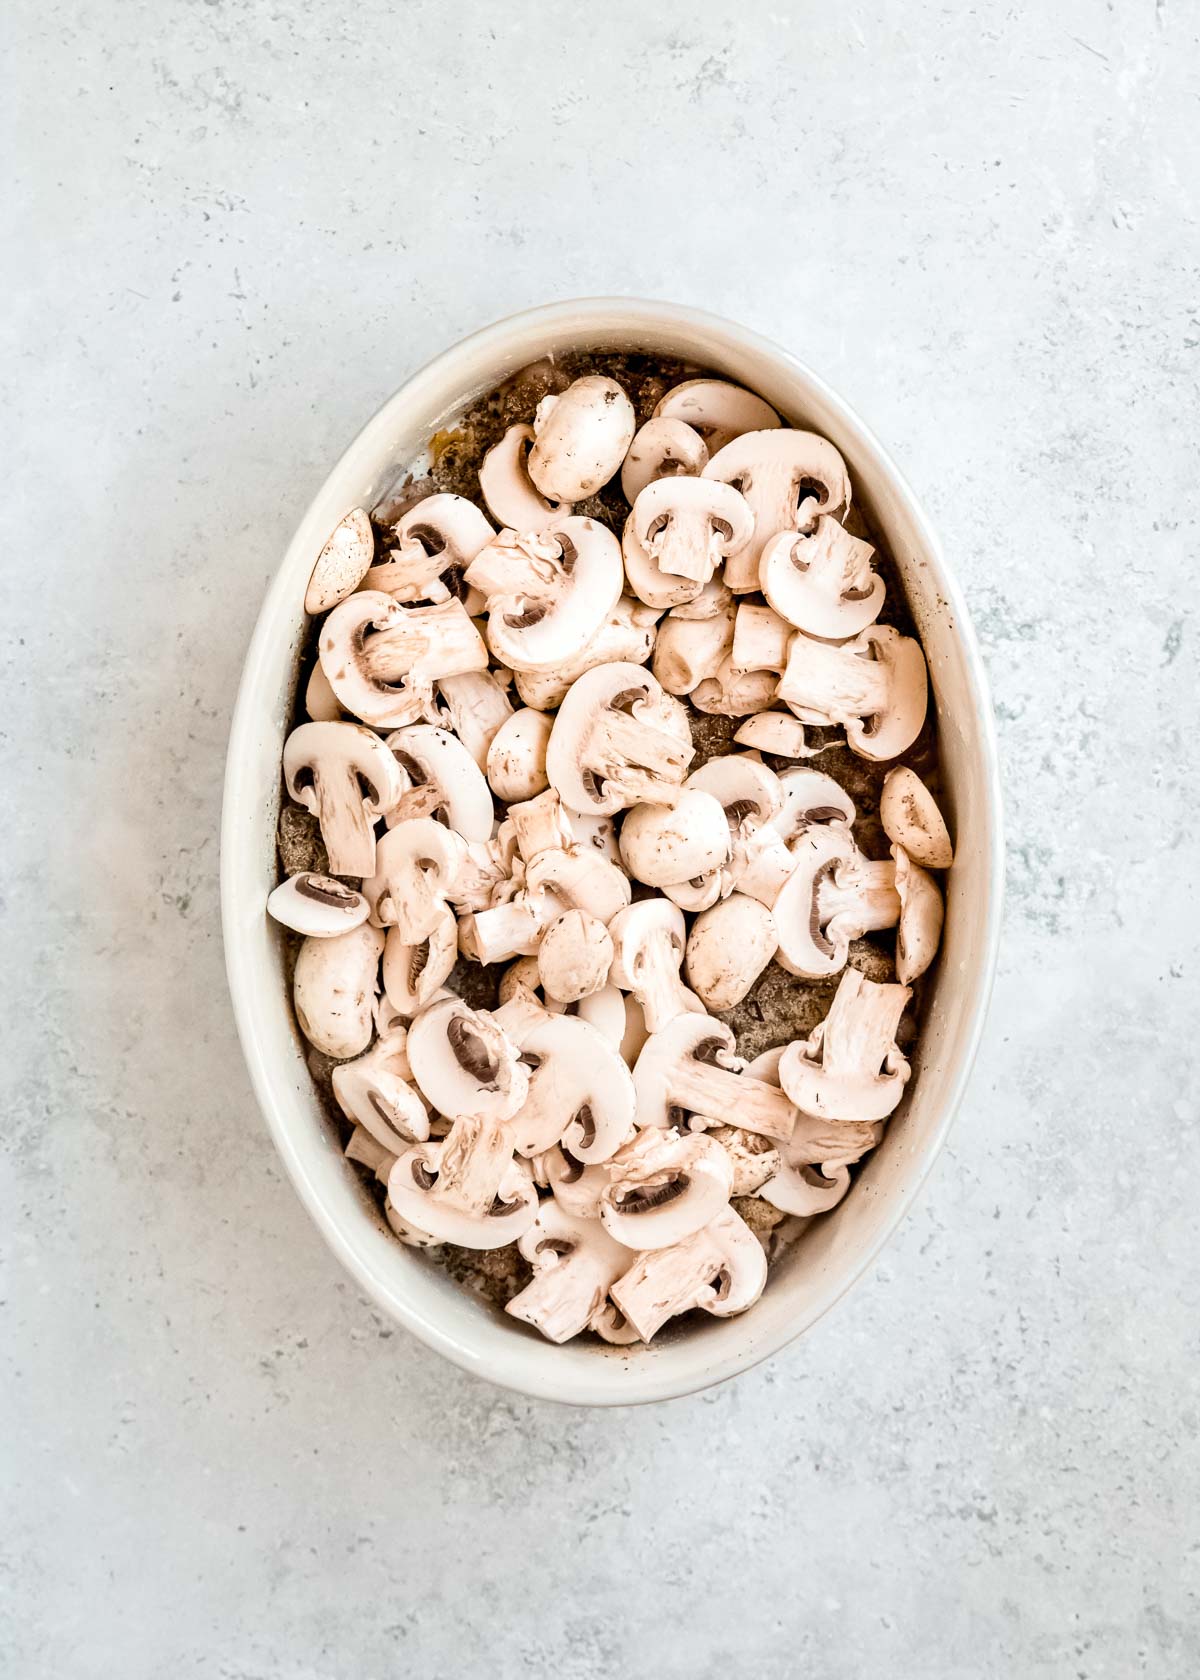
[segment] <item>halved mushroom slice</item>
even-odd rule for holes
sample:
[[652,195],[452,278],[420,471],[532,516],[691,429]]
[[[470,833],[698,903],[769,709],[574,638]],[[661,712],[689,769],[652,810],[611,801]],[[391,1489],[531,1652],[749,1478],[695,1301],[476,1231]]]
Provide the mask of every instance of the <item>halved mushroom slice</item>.
[[399,1157],[388,1179],[388,1199],[402,1220],[436,1240],[482,1250],[498,1248],[519,1239],[536,1219],[538,1204],[537,1192],[527,1171],[513,1159],[505,1128],[492,1120],[476,1116],[456,1119],[445,1141],[420,1143]]
[[685,949],[685,921],[679,908],[664,899],[650,898],[629,906],[612,919],[608,928],[614,944],[614,958],[609,977],[615,985],[632,992],[644,1014],[644,1025],[648,1032],[658,1031],[679,1014],[691,1011],[703,1013],[702,1001],[681,982],[680,971]]
[[757,1238],[738,1214],[726,1206],[705,1228],[667,1248],[644,1252],[627,1272],[611,1286],[610,1297],[628,1322],[647,1343],[669,1318],[697,1307],[719,1318],[743,1312],[758,1300],[766,1281],[767,1264],[765,1253]]
[[463,916],[459,923],[459,947],[464,955],[485,966],[535,954],[545,930],[565,906],[551,893],[521,889],[505,902],[497,903]]
[[498,678],[491,671],[472,671],[438,679],[436,687],[448,713],[450,726],[482,771],[486,769],[489,748],[498,731],[512,714],[514,709]]
[[745,998],[774,955],[778,942],[772,910],[744,893],[736,892],[702,911],[694,921],[685,950],[687,979],[708,1010],[726,1011]]
[[620,1050],[628,1066],[632,1059],[625,1054],[624,1046],[629,1027],[625,996],[615,984],[610,982],[572,1004],[567,1009],[596,1028],[606,1039]]
[[434,715],[433,682],[443,677],[487,668],[488,656],[482,637],[460,601],[452,599],[436,606],[406,607],[380,591],[359,591],[333,609],[325,621],[320,635],[319,656],[329,683],[340,702],[356,716],[371,724],[399,726]]
[[890,1115],[899,1102],[910,1074],[909,1063],[895,1042],[898,1023],[912,992],[906,985],[876,984],[854,969],[846,969],[825,1020],[817,1026],[807,1040],[790,1043],[780,1059],[779,1078],[786,1093],[804,1114],[819,1118],[876,1123]]
[[722,807],[732,838],[742,837],[769,822],[783,809],[784,793],[780,777],[759,760],[747,754],[729,753],[710,758],[683,783],[685,791],[701,790],[715,797]]
[[[465,840],[485,842],[491,838],[495,817],[492,795],[484,775],[462,742],[444,729],[427,724],[414,724],[393,732],[386,739],[386,743],[413,787],[431,787],[438,795],[436,809],[444,812],[447,825]],[[398,820],[393,813],[385,813],[389,828]]]
[[527,864],[542,851],[563,849],[574,843],[573,827],[557,793],[548,787],[534,797],[509,804],[507,821],[512,824],[516,846],[522,860]]
[[487,781],[496,797],[509,803],[530,800],[547,788],[546,758],[553,722],[548,715],[530,706],[515,711],[496,733],[487,754]]
[[307,584],[304,602],[304,611],[313,616],[324,613],[358,588],[371,564],[375,546],[375,538],[369,515],[361,507],[348,512],[335,528],[318,556]]
[[735,621],[733,597],[720,580],[710,579],[696,599],[673,608],[659,624],[653,658],[653,672],[666,691],[674,695],[690,694],[698,684],[714,673],[731,653]]
[[781,890],[796,868],[795,842],[810,829],[831,826],[847,831],[856,818],[855,804],[836,781],[825,773],[806,767],[796,767],[780,773],[778,780],[783,799],[780,810],[759,829],[744,838],[736,847],[729,875],[736,887],[772,909]]
[[387,932],[382,965],[383,986],[389,1000],[397,1012],[408,1017],[415,1016],[431,1002],[452,973],[458,955],[457,926],[454,913],[443,903],[431,932],[416,943],[406,941],[399,928],[392,926]]
[[[828,1178],[861,1159],[878,1144],[883,1131],[882,1123],[820,1118],[801,1112],[797,1116],[791,1138],[778,1147],[784,1165],[781,1174],[819,1166],[823,1175]],[[777,1046],[763,1053],[751,1062],[748,1071],[755,1077],[776,1088],[780,1087],[779,1066],[787,1046]]]
[[640,802],[673,804],[679,795],[679,786],[694,752],[684,709],[664,691],[647,670],[623,662],[587,671],[572,684],[553,723],[546,759],[548,779],[569,808],[590,815],[609,815]]
[[322,1053],[339,1060],[358,1056],[370,1043],[373,1027],[373,1007],[379,991],[379,962],[385,940],[382,932],[366,923],[334,937],[306,938],[300,947],[293,976],[293,1001],[297,1021],[305,1037]]
[[568,1217],[598,1221],[601,1194],[609,1182],[607,1164],[586,1165],[565,1151],[561,1145],[556,1145],[531,1161],[536,1176],[548,1186],[555,1202]]
[[731,654],[732,668],[739,672],[773,672],[778,678],[787,667],[789,642],[795,633],[794,627],[769,606],[743,601],[738,605]]
[[947,869],[953,863],[953,849],[945,822],[930,791],[910,767],[900,766],[890,770],[884,780],[880,801],[880,818],[888,840],[902,847],[914,862],[928,869]]
[[377,1178],[385,1187],[397,1154],[380,1143],[361,1125],[355,1125],[343,1149],[343,1154],[346,1159],[363,1166]]
[[743,497],[728,485],[704,478],[669,478],[656,480],[641,491],[625,524],[622,541],[625,570],[634,593],[648,605],[665,609],[693,599],[718,568],[751,542],[754,530],[753,516]]
[[768,542],[781,531],[795,530],[814,522],[820,514],[834,514],[850,507],[851,487],[844,461],[834,445],[815,433],[780,429],[745,433],[712,455],[703,475],[738,487],[755,516],[755,536],[726,567],[725,583],[737,594],[759,589],[759,559]]
[[648,661],[655,644],[657,612],[629,596],[622,596],[597,633],[580,655],[550,673],[516,672],[515,683],[517,693],[525,705],[544,711],[558,709],[575,679],[596,667],[617,662],[639,664]]
[[534,421],[535,440],[527,464],[529,477],[542,495],[574,503],[596,493],[617,473],[632,441],[636,423],[635,412],[627,394],[615,380],[602,375],[588,375],[575,380],[561,394],[549,393],[538,403]]
[[358,927],[369,918],[369,903],[363,895],[334,878],[309,871],[301,871],[281,883],[268,896],[266,908],[273,919],[292,930],[311,938],[327,938]]
[[736,1056],[733,1030],[704,1014],[680,1014],[648,1038],[634,1069],[639,1125],[663,1127],[677,1123],[683,1114],[697,1114],[781,1141],[790,1138],[797,1110],[783,1092],[747,1074],[745,1061]]
[[794,716],[786,712],[770,710],[761,712],[746,719],[734,733],[734,742],[749,749],[781,757],[804,758],[816,756],[821,749],[807,747],[805,738],[804,725]]
[[697,709],[708,713],[739,717],[766,710],[775,703],[778,679],[775,672],[766,669],[749,671],[735,670],[731,654],[725,658],[712,676],[702,681],[691,691],[690,700]]
[[590,1165],[608,1160],[633,1132],[636,1106],[632,1076],[617,1047],[589,1023],[573,1015],[549,1015],[519,1033],[522,1061],[530,1070],[528,1096],[509,1128],[518,1155],[535,1156],[559,1143],[576,1159]]
[[393,1034],[378,1040],[363,1056],[335,1067],[332,1074],[333,1094],[343,1112],[394,1155],[429,1137],[429,1116],[425,1104],[412,1084],[404,1036]]
[[875,548],[850,534],[837,520],[823,514],[810,534],[782,531],[770,539],[759,558],[760,585],[772,608],[793,626],[813,636],[836,640],[855,636],[878,618],[885,598],[885,582],[871,567]]
[[441,491],[422,499],[401,516],[394,528],[399,545],[370,570],[363,581],[364,589],[383,591],[401,602],[443,599],[460,592],[462,574],[477,554],[496,534],[483,512],[467,498]]
[[541,984],[548,998],[565,1004],[577,1002],[601,990],[606,984],[614,952],[612,940],[603,922],[585,911],[574,908],[565,911],[546,928],[538,948],[537,961]]
[[631,505],[648,484],[665,477],[699,475],[707,462],[710,452],[701,435],[684,421],[663,416],[650,419],[635,434],[621,469],[621,488],[626,499]]
[[608,1288],[630,1265],[632,1253],[607,1233],[598,1220],[572,1218],[551,1198],[541,1202],[534,1224],[520,1237],[517,1248],[534,1269],[534,1279],[504,1306],[507,1313],[530,1324],[549,1340],[560,1345],[584,1330],[605,1304]]
[[594,519],[572,516],[558,519],[537,535],[523,536],[506,531],[476,557],[465,577],[486,596],[488,614],[488,638],[493,654],[512,671],[553,672],[580,655],[594,638],[619,600],[625,583],[620,546],[612,532]]
[[837,646],[796,633],[790,645],[787,667],[777,692],[804,722],[844,726],[848,746],[859,755],[876,762],[895,757],[913,744],[924,722],[927,702],[927,670],[920,643],[888,626],[871,626],[853,641]]
[[756,1196],[765,1184],[782,1170],[781,1148],[766,1138],[735,1127],[718,1127],[705,1134],[724,1151],[730,1163],[732,1175],[731,1198]]
[[722,1147],[701,1134],[647,1128],[623,1145],[609,1163],[609,1184],[600,1197],[600,1220],[611,1236],[629,1249],[644,1250],[668,1247],[708,1225],[728,1202],[733,1182],[732,1162]]
[[288,737],[283,752],[283,772],[289,795],[317,817],[333,874],[365,877],[374,873],[376,845],[373,822],[397,801],[403,791],[399,769],[383,741],[369,729],[353,723],[324,722],[300,724]]
[[895,883],[895,864],[868,860],[859,850],[851,834],[838,823],[813,828],[799,837],[791,849],[795,864],[772,905],[779,942],[776,959],[789,973],[812,979],[833,976],[845,967],[851,942],[865,934],[897,925],[901,906]]
[[692,379],[670,389],[655,408],[654,415],[684,422],[701,435],[711,456],[744,433],[770,430],[781,426],[780,417],[772,407],[755,394],[730,382],[713,379]]
[[620,852],[628,873],[648,886],[665,887],[673,883],[690,881],[721,867],[730,858],[731,846],[729,827],[723,807],[714,795],[699,788],[684,788],[674,805],[638,804],[627,812],[619,836]]
[[527,456],[534,439],[534,428],[527,424],[509,426],[501,441],[487,452],[479,470],[480,490],[491,514],[501,526],[523,532],[538,533],[556,519],[572,511],[570,504],[543,497],[528,476]]
[[539,852],[526,867],[525,879],[529,893],[548,893],[564,908],[583,909],[607,927],[614,917],[629,904],[631,895],[629,880],[622,869],[592,847],[574,845],[560,849],[550,848]]
[[434,1110],[452,1120],[472,1115],[507,1121],[524,1103],[528,1088],[528,1069],[520,1062],[518,1048],[486,1012],[472,1010],[458,998],[451,997],[430,1005],[414,1021],[408,1032],[407,1049],[415,1083]]
[[843,1200],[850,1187],[849,1168],[845,1165],[839,1165],[826,1172],[822,1165],[785,1163],[780,1170],[764,1183],[759,1192],[763,1200],[785,1213],[800,1217],[812,1217],[829,1211]]
[[900,901],[896,954],[896,973],[901,983],[907,985],[926,971],[934,961],[940,941],[944,916],[942,895],[934,878],[913,861],[902,846],[892,845],[891,851],[895,867],[895,885]]
[[430,938],[443,917],[447,899],[454,889],[465,853],[465,845],[460,836],[428,816],[407,821],[388,831],[378,843],[375,875],[363,888],[379,925],[398,928],[403,943],[412,947]]

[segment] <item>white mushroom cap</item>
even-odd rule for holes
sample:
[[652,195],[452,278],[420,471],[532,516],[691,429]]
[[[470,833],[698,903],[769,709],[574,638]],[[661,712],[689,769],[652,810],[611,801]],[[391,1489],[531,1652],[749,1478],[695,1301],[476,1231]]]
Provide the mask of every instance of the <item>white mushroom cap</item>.
[[[609,978],[621,988],[632,991],[645,1016],[642,1024],[648,1033],[659,1030],[679,1013],[704,1010],[700,1000],[682,984],[679,973],[685,950],[685,924],[681,910],[667,900],[651,898],[632,904],[612,919],[608,928],[614,944],[614,958]],[[631,1047],[637,1033],[630,1031]]]
[[899,766],[889,771],[884,781],[880,799],[880,819],[888,839],[904,850],[913,861],[927,869],[947,869],[953,863],[953,849],[945,822],[930,791],[912,769],[906,766]]
[[414,1146],[399,1157],[388,1178],[388,1198],[402,1221],[438,1240],[477,1250],[500,1248],[520,1238],[536,1218],[538,1207],[537,1191],[526,1171],[512,1159],[502,1128],[487,1120],[457,1119],[444,1142],[431,1141]]
[[763,1248],[746,1223],[727,1206],[702,1230],[667,1248],[644,1252],[627,1272],[610,1287],[611,1298],[641,1339],[648,1342],[668,1318],[697,1307],[716,1316],[725,1317],[747,1310],[760,1296],[766,1280],[767,1263]]
[[882,578],[871,569],[874,547],[848,533],[838,521],[823,514],[811,534],[782,532],[771,538],[761,553],[759,564],[760,585],[772,608],[791,624],[809,634],[835,640],[854,636],[876,620],[883,606],[886,589]]
[[319,659],[334,693],[345,709],[372,725],[402,726],[434,713],[433,682],[443,677],[488,667],[488,651],[475,625],[457,598],[432,606],[407,607],[380,591],[359,591],[333,609],[324,622],[319,641]]
[[571,505],[543,497],[529,477],[526,457],[535,437],[533,427],[525,423],[509,427],[500,442],[487,452],[479,471],[480,489],[489,510],[500,526],[523,532],[539,532],[556,519],[571,511]]
[[409,1030],[407,1046],[414,1081],[433,1109],[453,1120],[472,1115],[507,1121],[524,1103],[528,1089],[528,1070],[520,1061],[518,1048],[485,1012],[473,1010],[454,997],[430,1005],[416,1018]]
[[740,745],[776,756],[799,758],[814,756],[818,750],[806,747],[804,725],[790,713],[766,710],[746,719],[734,733],[734,741]]
[[514,712],[495,734],[487,755],[487,780],[496,797],[508,802],[531,800],[549,786],[546,771],[547,750],[554,722],[546,713],[527,707]]
[[447,710],[451,727],[481,770],[486,770],[488,750],[498,730],[513,713],[513,707],[496,675],[492,672],[472,671],[438,679],[437,688]]
[[369,912],[368,900],[360,893],[329,876],[301,870],[274,889],[267,899],[267,910],[274,920],[294,931],[313,938],[330,937],[357,927],[367,920]]
[[[590,518],[573,516],[557,519],[533,539],[506,533],[477,558],[467,573],[468,582],[477,583],[488,598],[488,640],[495,656],[509,669],[539,673],[552,672],[581,654],[597,634],[623,593],[624,577],[620,544],[609,528]],[[519,570],[491,564],[491,556],[498,551],[510,556],[517,549],[525,555],[530,544],[558,550],[551,560],[535,554],[534,563]],[[488,588],[506,569],[511,573],[495,588]],[[513,539],[501,552],[500,544],[508,537]]]
[[293,997],[296,1019],[305,1037],[321,1052],[337,1060],[358,1056],[370,1043],[373,1027],[373,1008],[379,989],[379,962],[385,938],[379,930],[366,923],[334,937],[305,938],[298,953],[293,979]]
[[486,842],[491,839],[495,816],[492,795],[483,773],[462,742],[446,730],[429,724],[415,724],[393,732],[386,739],[386,743],[413,786],[433,786],[439,794],[439,806],[445,813],[448,826],[468,841]]
[[536,994],[540,986],[540,976],[536,954],[516,958],[507,966],[498,984],[498,996],[500,1008],[527,991]]
[[531,1070],[527,1096],[508,1129],[519,1155],[537,1156],[561,1142],[574,1158],[589,1165],[608,1160],[633,1131],[635,1111],[634,1082],[618,1048],[584,1020],[566,1015],[549,1015],[519,1033],[522,1063]]
[[726,584],[737,593],[759,589],[759,559],[768,542],[782,530],[795,530],[822,514],[833,514],[850,506],[851,488],[844,461],[832,443],[814,433],[781,429],[744,433],[712,455],[703,476],[734,485],[741,491],[755,516],[755,537],[726,569]]
[[538,948],[537,961],[541,983],[548,997],[563,1003],[575,1002],[599,991],[606,983],[613,956],[613,943],[603,922],[582,910],[570,908],[548,925]]
[[518,1249],[534,1268],[534,1280],[506,1304],[505,1312],[532,1325],[549,1340],[561,1344],[587,1328],[594,1314],[604,1305],[608,1288],[632,1261],[631,1253],[609,1235],[598,1220],[571,1217],[551,1197],[540,1205],[535,1222],[518,1241]]
[[730,662],[734,670],[740,672],[756,672],[767,671],[780,675],[786,669],[790,639],[795,634],[794,627],[770,607],[743,600],[737,608]]
[[[624,1053],[623,1047],[628,1025],[625,996],[615,984],[607,983],[578,1001],[575,1011],[579,1018],[586,1021],[600,1031],[605,1038]],[[625,1058],[629,1066],[629,1058]]]
[[696,1114],[782,1141],[790,1138],[796,1118],[796,1107],[782,1091],[747,1074],[744,1061],[736,1056],[733,1030],[709,1016],[688,1013],[678,1015],[649,1037],[634,1068],[639,1127],[676,1125],[684,1114]]
[[859,755],[876,762],[897,756],[913,744],[924,722],[927,704],[927,673],[920,642],[904,636],[890,626],[873,626],[861,633],[855,640],[835,646],[797,632],[790,643],[787,667],[777,691],[803,721],[844,726],[848,746]]
[[725,890],[726,865],[686,881],[666,884],[661,889],[666,898],[683,910],[692,913],[701,912],[709,908],[719,900]]
[[682,420],[659,416],[645,423],[634,436],[621,470],[621,488],[626,499],[631,505],[645,486],[663,477],[698,475],[709,459],[709,450],[700,434]]
[[667,693],[682,695],[691,693],[699,683],[714,674],[731,653],[735,621],[733,597],[715,577],[694,600],[673,608],[660,623],[655,644],[652,670]]
[[388,928],[382,963],[382,974],[384,989],[392,1007],[400,1014],[411,1018],[432,1002],[453,971],[458,956],[457,927],[455,916],[448,906],[443,905],[428,937],[413,943],[406,942],[398,927]]
[[825,1173],[820,1166],[811,1164],[791,1165],[785,1163],[778,1172],[763,1185],[759,1192],[763,1200],[781,1211],[794,1216],[811,1217],[831,1210],[844,1198],[850,1187],[849,1167],[842,1165],[834,1167],[831,1173]]
[[779,1064],[779,1078],[786,1093],[803,1113],[819,1119],[872,1122],[886,1118],[897,1107],[910,1073],[909,1064],[895,1042],[897,1026],[911,994],[907,986],[872,982],[855,969],[846,969],[825,1020],[817,1026],[807,1040],[793,1042],[784,1051]]
[[754,393],[729,382],[712,379],[692,379],[670,389],[656,406],[655,415],[682,421],[699,433],[706,443],[711,456],[735,438],[747,432],[767,430],[781,426],[780,417],[772,407]]
[[671,579],[680,578],[704,585],[718,566],[749,544],[754,534],[754,517],[744,498],[733,487],[710,478],[660,478],[645,487],[634,502],[621,543],[632,590],[651,606],[677,605],[679,596],[672,596]]
[[592,815],[609,815],[641,801],[671,804],[678,796],[678,789],[694,751],[683,707],[664,693],[655,678],[642,667],[624,663],[614,663],[585,672],[572,684],[554,720],[546,757],[547,776],[569,809]]
[[642,1131],[620,1149],[609,1163],[609,1185],[600,1197],[600,1220],[612,1237],[629,1248],[640,1250],[668,1247],[707,1225],[728,1202],[733,1182],[732,1163],[723,1148],[702,1135],[650,1128]]
[[515,687],[524,704],[545,711],[558,708],[575,679],[596,667],[616,662],[642,664],[650,658],[655,642],[657,613],[629,596],[622,596],[591,642],[582,653],[553,672],[538,674],[518,671],[515,676]]
[[729,827],[722,805],[712,794],[695,788],[682,791],[675,805],[637,804],[624,817],[619,839],[621,855],[629,874],[648,885],[662,887],[672,883],[693,881],[728,862],[731,850]]
[[318,660],[313,666],[306,683],[304,705],[308,719],[319,722],[344,720],[346,715],[331,687]]
[[632,440],[636,423],[634,408],[623,388],[608,376],[589,375],[576,380],[561,394],[548,394],[539,402],[534,421],[535,441],[527,462],[528,475],[542,495],[574,503],[596,493],[617,473]]
[[594,848],[572,846],[560,849],[548,849],[537,854],[526,868],[526,880],[529,893],[544,893],[558,901],[561,907],[585,910],[607,927],[616,914],[629,904],[631,895],[630,883],[623,870]]
[[332,873],[364,877],[374,873],[375,849],[374,820],[399,800],[402,788],[399,770],[384,742],[372,731],[354,723],[322,722],[302,724],[290,733],[283,751],[283,771],[288,793],[318,818]]
[[686,947],[686,972],[689,983],[709,1010],[727,1011],[744,998],[772,958],[778,943],[772,911],[748,895],[737,892],[699,913],[692,927]]
[[374,554],[375,538],[369,515],[363,508],[355,508],[345,515],[326,542],[315,563],[306,588],[304,607],[306,613],[315,616],[328,610],[354,591],[368,571]]
[[943,926],[944,908],[941,893],[934,878],[913,861],[902,846],[892,845],[891,851],[895,864],[895,883],[900,902],[896,952],[896,973],[901,983],[907,985],[927,971],[936,956]]
[[831,823],[850,827],[858,819],[855,804],[846,791],[833,777],[814,768],[797,765],[780,772],[778,779],[783,798],[781,809],[769,824],[788,843],[794,842],[800,835],[816,825]]
[[343,1113],[394,1155],[398,1155],[415,1142],[423,1141],[429,1137],[429,1116],[424,1103],[412,1084],[404,1037],[396,1034],[377,1041],[366,1054],[335,1067],[332,1074],[333,1093]]
[[893,864],[871,862],[860,853],[849,831],[837,824],[813,827],[801,835],[792,848],[794,868],[772,904],[779,944],[776,957],[782,967],[803,978],[820,978],[836,974],[845,966],[851,942],[862,935],[896,925],[900,911]]
[[701,790],[714,796],[721,805],[732,833],[746,833],[772,820],[783,807],[784,794],[780,778],[761,761],[743,753],[719,755],[709,760],[685,780],[684,790]]
[[404,821],[386,832],[377,846],[376,874],[363,890],[374,907],[375,919],[383,926],[396,926],[405,945],[417,945],[431,937],[442,918],[447,899],[454,888],[466,849],[460,836],[429,817]]

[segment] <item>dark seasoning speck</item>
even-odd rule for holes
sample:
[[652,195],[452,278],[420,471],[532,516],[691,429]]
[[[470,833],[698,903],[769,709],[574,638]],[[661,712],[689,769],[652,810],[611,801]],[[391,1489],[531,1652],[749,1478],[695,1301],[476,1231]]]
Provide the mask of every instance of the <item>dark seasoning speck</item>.
[[[409,507],[435,491],[450,491],[481,503],[477,471],[484,456],[511,424],[530,421],[541,397],[588,373],[609,375],[623,385],[634,405],[640,427],[667,390],[684,379],[716,375],[697,365],[634,353],[580,352],[532,363],[474,402],[430,440],[431,469],[417,480],[403,470],[371,512],[380,554],[395,544],[391,527]],[[765,762],[776,771],[807,762],[835,777],[854,801],[858,812],[854,833],[865,856],[886,860],[889,848],[877,814],[885,773],[900,763],[912,767],[937,797],[940,789],[932,703],[919,738],[901,757],[879,766],[850,752],[839,731],[805,727],[809,746],[831,745],[817,759],[796,761],[764,754]],[[739,1054],[750,1060],[766,1050],[807,1035],[827,1013],[840,977],[814,982],[794,978],[772,961],[742,1003],[716,1017],[734,1029]],[[514,1245],[482,1252],[441,1245],[427,1251],[453,1278],[499,1309],[529,1282],[533,1271]],[[281,876],[305,869],[328,873],[328,862],[315,817],[289,800],[285,789],[277,832]],[[845,521],[848,530],[875,545],[874,566],[886,582],[886,600],[877,622],[917,636],[898,570],[876,528],[856,503]],[[688,773],[712,757],[738,750],[732,736],[743,720],[698,711],[688,707],[695,754]],[[506,963],[487,967],[460,959],[447,984],[473,1009],[493,1009]],[[732,1206],[776,1255],[797,1224],[757,1197],[733,1199]],[[853,942],[848,963],[877,982],[895,980],[890,933]],[[600,520],[620,536],[628,509],[617,474],[599,493],[575,505],[574,512]],[[352,1128],[332,1096],[331,1059],[306,1044],[308,1064],[330,1120],[344,1145]],[[896,1034],[901,1048],[911,1054],[922,1019],[927,976],[913,983],[913,997]],[[301,656],[292,727],[306,720],[303,692],[316,657],[317,625],[312,623]],[[654,1340],[662,1346],[704,1314],[689,1314],[664,1326]],[[288,983],[300,942],[297,935],[286,935]],[[383,1186],[364,1173],[379,1206],[382,1221]],[[635,1348],[606,1348],[611,1357],[638,1352]],[[803,426],[803,418],[784,414],[785,423]]]

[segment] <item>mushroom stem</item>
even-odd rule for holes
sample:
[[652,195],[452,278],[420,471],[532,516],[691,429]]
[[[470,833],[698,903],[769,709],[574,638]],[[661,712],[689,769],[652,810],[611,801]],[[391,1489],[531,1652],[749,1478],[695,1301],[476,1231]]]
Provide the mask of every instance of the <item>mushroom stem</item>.
[[611,1278],[607,1268],[597,1263],[581,1250],[575,1249],[561,1259],[538,1270],[530,1283],[506,1304],[505,1312],[530,1324],[551,1342],[562,1344],[587,1328],[591,1317],[602,1307]]
[[486,1117],[468,1116],[455,1120],[443,1144],[436,1185],[431,1193],[437,1200],[468,1214],[479,1216],[486,1214],[496,1198],[502,1178],[512,1159],[512,1146],[504,1125]]
[[899,919],[901,905],[896,886],[896,865],[888,861],[878,862],[857,856],[851,860],[835,865],[834,870],[821,881],[817,893],[819,924],[832,931],[833,939],[861,937],[865,933],[894,927]]
[[375,872],[375,814],[367,814],[355,767],[344,763],[325,767],[316,762],[313,767],[313,789],[318,820],[329,858],[329,869],[332,874],[365,877]]
[[787,1141],[791,1136],[797,1116],[796,1107],[782,1090],[750,1075],[738,1072],[687,1055],[678,1063],[670,1076],[668,1094],[670,1102],[692,1114],[700,1114],[720,1122],[762,1135],[777,1141]]
[[891,686],[887,667],[869,656],[859,643],[837,646],[797,633],[791,639],[786,668],[776,690],[782,699],[808,713],[819,714],[831,725],[875,716],[887,709]]
[[472,914],[460,926],[460,947],[484,965],[508,961],[517,956],[535,954],[543,932],[562,910],[562,904],[548,893],[520,893],[509,902]]

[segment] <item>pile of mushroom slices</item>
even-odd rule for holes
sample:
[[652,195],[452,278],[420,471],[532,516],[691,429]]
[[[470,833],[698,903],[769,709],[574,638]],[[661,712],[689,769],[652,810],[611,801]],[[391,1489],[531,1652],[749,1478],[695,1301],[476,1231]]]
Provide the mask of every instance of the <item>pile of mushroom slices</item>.
[[[844,529],[851,487],[839,452],[820,436],[791,429],[755,394],[716,380],[693,380],[670,391],[639,431],[627,393],[609,377],[586,376],[540,402],[532,425],[513,426],[481,465],[482,508],[455,494],[430,494],[403,514],[383,550],[365,510],[348,513],[318,557],[304,605],[324,617],[303,722],[285,742],[286,789],[319,819],[330,873],[293,875],[270,894],[270,914],[303,936],[294,975],[295,1014],[310,1043],[337,1062],[332,1089],[354,1129],[346,1152],[386,1184],[386,1217],[404,1243],[492,1249],[516,1242],[534,1274],[506,1310],[558,1343],[589,1328],[610,1342],[648,1341],[669,1318],[694,1308],[722,1317],[750,1308],[765,1286],[765,1246],[730,1201],[751,1196],[802,1218],[832,1209],[902,1095],[910,1068],[895,1039],[911,982],[934,959],[943,904],[930,870],[950,865],[950,838],[930,792],[908,767],[887,775],[880,812],[892,859],[872,862],[855,840],[856,808],[838,782],[807,764],[776,771],[761,758],[809,758],[804,725],[841,725],[852,751],[876,761],[912,745],[926,714],[926,669],[919,644],[875,622],[885,595],[870,546]],[[745,1063],[729,1027],[709,1014],[737,1005],[772,959],[803,980],[842,975],[826,1018],[810,1035]],[[694,752],[683,695],[698,709],[745,717],[732,752],[688,773]],[[507,964],[495,1010],[475,1010],[445,987],[460,953],[482,964]],[[852,940],[895,926],[897,983],[878,984],[846,963]],[[618,474],[630,508],[622,536],[572,508]]]

